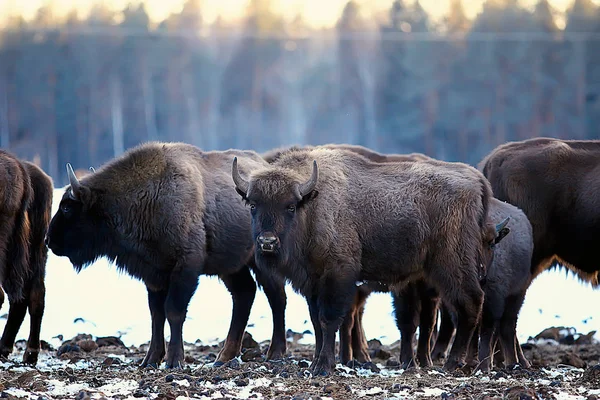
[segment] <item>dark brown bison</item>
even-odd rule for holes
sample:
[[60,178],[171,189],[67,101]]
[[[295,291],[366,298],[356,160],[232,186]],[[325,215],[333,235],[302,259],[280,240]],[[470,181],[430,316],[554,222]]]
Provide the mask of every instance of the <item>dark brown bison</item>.
[[[480,368],[486,372],[490,367],[490,353],[492,336],[497,330],[505,357],[505,363],[512,364],[519,362],[525,367],[529,367],[529,363],[524,357],[516,335],[516,321],[527,290],[531,283],[530,260],[533,249],[531,225],[523,212],[512,205],[492,199],[490,203],[490,217],[492,222],[496,224],[496,237],[494,246],[488,246],[486,268],[490,269],[486,274],[484,287],[485,297],[482,316],[480,340],[474,335],[470,355],[470,362],[475,363],[478,352],[482,360]],[[402,336],[401,355],[400,359],[404,368],[414,364],[414,355],[412,341],[418,325],[420,331],[417,349],[417,358],[421,366],[432,366],[430,347],[437,314],[439,296],[434,288],[422,281],[407,284],[401,291],[393,292],[393,302],[397,324]],[[362,325],[362,316],[366,299],[372,290],[384,291],[384,288],[375,288],[366,286],[360,296],[360,302],[352,312],[354,317],[348,318],[350,338],[340,336],[340,355],[349,348],[355,352],[359,349],[358,345],[366,343],[363,329],[355,325]],[[329,148],[336,148],[353,151],[373,161],[380,162],[407,161],[429,161],[434,163],[438,161],[421,153],[382,155],[360,146],[334,145],[323,145]],[[438,358],[445,353],[454,331],[454,325],[450,314],[446,307],[442,307],[442,317],[440,334],[435,342],[434,357]],[[508,222],[507,217],[512,219],[511,225],[512,235],[501,245],[497,245],[510,230],[505,227]],[[466,173],[472,173],[472,169],[463,164]],[[360,362],[364,352],[358,352]],[[477,350],[478,341],[481,350]],[[456,163],[456,168],[462,164]]]
[[36,365],[40,349],[40,333],[45,301],[45,272],[47,257],[47,250],[44,241],[50,218],[52,204],[53,186],[51,178],[35,165],[26,161],[21,161],[8,152],[0,150],[0,180],[4,188],[0,191],[0,282],[4,290],[0,289],[0,308],[7,294],[10,306],[7,320],[0,343],[0,356],[6,357],[12,352],[16,336],[28,310],[30,315],[30,333],[23,359],[25,363]]
[[[533,249],[532,228],[525,214],[515,206],[492,198],[489,207],[490,219],[498,224],[496,230],[498,234],[492,251],[489,252],[486,277],[482,286],[485,293],[481,321],[477,329],[478,334],[473,337],[468,358],[470,364],[484,371],[489,371],[496,341],[500,344],[504,355],[504,362],[507,366],[519,363],[526,368],[531,367],[523,354],[516,333],[517,319],[528,289],[532,281],[531,266],[530,262]],[[428,310],[436,306],[432,296],[424,295],[430,288],[426,287],[416,294],[410,293],[393,293],[394,307],[401,331],[405,331],[411,339],[418,324],[422,338],[430,338],[433,330],[435,321]],[[435,351],[444,352],[448,346],[454,327],[450,313],[446,310],[442,314],[442,326],[436,342]],[[429,355],[429,345],[419,340],[417,353],[420,364],[431,365],[431,361],[423,359]],[[505,227],[509,222],[506,217],[510,218],[510,235]],[[408,329],[402,326],[400,322],[408,320]],[[419,307],[423,308],[419,316]]]
[[[181,143],[165,143],[151,142],[136,147],[79,180],[68,165],[70,183],[51,222],[48,234],[48,246],[56,255],[68,257],[77,271],[101,257],[114,259],[118,268],[143,281],[147,288],[152,324],[151,344],[141,366],[158,366],[165,356],[164,324],[167,319],[171,329],[171,337],[166,354],[166,367],[180,367],[184,359],[182,330],[189,302],[197,287],[199,275],[218,275],[234,298],[232,320],[224,346],[217,358],[217,365],[240,354],[243,335],[255,296],[256,286],[249,270],[254,266],[250,216],[235,192],[230,173],[232,156],[240,157],[249,171],[267,164],[257,153],[245,151],[204,152],[194,146]],[[273,311],[274,327],[268,358],[281,358],[286,349],[284,319],[286,301],[283,283],[264,277],[256,270],[257,280],[263,287]]]
[[600,268],[597,251],[600,235],[600,210],[597,205],[600,187],[600,141],[563,140],[548,138],[537,138],[518,142],[510,142],[497,147],[480,162],[479,168],[490,182],[495,197],[519,207],[528,217],[533,227],[534,249],[532,259],[532,271],[535,276],[552,266],[563,265],[594,285],[598,286],[598,272]]
[[274,272],[290,280],[294,288],[306,297],[316,336],[316,352],[311,368],[315,374],[330,372],[335,363],[335,335],[355,298],[357,281],[367,280],[396,286],[421,276],[437,288],[458,315],[457,334],[444,368],[451,370],[463,363],[469,342],[479,318],[483,297],[479,283],[484,247],[494,239],[494,228],[487,223],[487,213],[491,192],[488,181],[473,168],[473,175],[481,175],[477,180],[448,164],[443,166],[432,163],[374,163],[350,151],[319,148],[293,151],[283,154],[267,167],[258,168],[245,179],[239,174],[237,157],[233,160],[232,176],[238,192],[249,205],[252,217],[252,236],[256,244],[255,258],[260,269]]
[[347,150],[361,155],[372,161],[377,162],[404,161],[424,160],[426,159],[431,160],[433,159],[421,153],[399,154],[383,154],[360,145],[340,144],[332,143],[328,144],[314,146],[310,145],[299,146],[301,145],[295,145],[288,147],[283,147],[275,149],[262,153],[262,156],[267,162],[272,163],[276,161],[281,155],[291,151],[321,148],[325,148],[341,150]]
[[[364,306],[369,295],[373,292],[385,292],[389,291],[389,287],[376,282],[365,282],[359,285],[351,309],[340,326],[339,333],[340,338],[339,355],[340,361],[345,364],[352,360],[356,360],[362,363],[367,362],[371,360],[368,350],[368,345],[362,324],[354,321],[361,321],[364,310]],[[396,154],[382,154],[360,145],[342,144],[337,144],[331,143],[317,146],[306,145],[302,146],[296,145],[274,149],[263,153],[262,156],[267,162],[272,163],[279,159],[280,156],[288,152],[300,151],[308,149],[323,148],[351,151],[375,162],[413,161],[424,160],[433,160],[433,159],[420,153],[412,153],[404,155]]]

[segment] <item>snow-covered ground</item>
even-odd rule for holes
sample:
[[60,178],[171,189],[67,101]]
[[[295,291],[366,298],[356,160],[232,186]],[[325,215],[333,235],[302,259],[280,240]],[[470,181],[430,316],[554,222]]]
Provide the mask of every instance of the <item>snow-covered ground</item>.
[[[42,338],[52,342],[51,337],[62,334],[66,340],[80,333],[89,333],[98,336],[115,335],[120,336],[126,345],[138,345],[150,340],[150,317],[145,286],[127,275],[117,272],[115,267],[105,260],[100,260],[77,275],[67,258],[58,257],[50,252],[47,268],[46,286],[47,290],[45,314],[42,327]],[[521,312],[518,327],[519,339],[523,342],[546,327],[563,325],[575,327],[578,332],[586,333],[592,330],[600,330],[600,309],[594,306],[600,301],[600,291],[595,291],[572,276],[565,276],[564,270],[543,273],[531,286]],[[199,339],[208,344],[226,337],[231,315],[231,299],[228,292],[218,279],[202,276],[199,282],[199,286],[190,304],[184,329],[184,340],[193,342]],[[391,297],[387,294],[373,294],[367,302],[364,318],[365,331],[368,338],[378,338],[385,344],[390,344],[400,338],[392,316]],[[258,340],[270,339],[272,326],[271,312],[264,293],[258,290],[247,330]],[[286,327],[301,332],[312,327],[305,301],[287,286],[288,304],[286,311]],[[53,215],[63,194],[63,189],[57,189],[54,194]],[[26,338],[29,331],[29,322],[27,318],[17,338]],[[9,311],[7,301],[1,313]]]

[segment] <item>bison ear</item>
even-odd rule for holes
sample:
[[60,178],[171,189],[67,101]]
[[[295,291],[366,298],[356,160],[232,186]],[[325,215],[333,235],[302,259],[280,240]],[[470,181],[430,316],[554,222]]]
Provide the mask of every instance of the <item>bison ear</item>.
[[315,199],[318,195],[319,194],[318,190],[313,190],[302,198],[302,203]]

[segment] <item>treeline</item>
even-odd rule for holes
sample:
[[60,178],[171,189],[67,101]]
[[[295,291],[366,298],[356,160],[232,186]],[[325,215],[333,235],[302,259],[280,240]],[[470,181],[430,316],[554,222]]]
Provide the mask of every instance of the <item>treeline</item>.
[[521,6],[517,0],[488,0],[475,20],[467,19],[460,0],[451,0],[450,12],[443,21],[434,24],[418,2],[411,6],[396,0],[379,21],[362,16],[358,3],[349,0],[335,28],[311,30],[299,16],[289,24],[272,11],[269,0],[252,0],[242,24],[229,24],[219,19],[209,25],[202,22],[202,9],[198,0],[188,0],[183,9],[155,26],[150,20],[143,3],[114,14],[99,3],[84,20],[74,13],[61,20],[54,19],[50,8],[42,8],[31,22],[13,18],[0,33],[0,145],[27,159],[36,160],[61,185],[66,183],[64,164],[69,161],[77,168],[97,166],[134,145],[147,140],[185,141],[206,149],[249,148],[261,151],[287,144],[342,142],[362,144],[384,152],[422,152],[445,160],[477,163],[485,153],[502,142],[540,136],[571,138],[600,138],[600,21],[598,9],[591,0],[576,0],[568,12],[564,30],[558,27],[548,0],[541,0],[532,11]]

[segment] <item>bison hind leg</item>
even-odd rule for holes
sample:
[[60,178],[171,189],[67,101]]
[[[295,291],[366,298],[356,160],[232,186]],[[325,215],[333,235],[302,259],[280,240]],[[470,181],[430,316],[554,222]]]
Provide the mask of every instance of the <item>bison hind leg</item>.
[[148,351],[140,366],[143,368],[149,367],[158,368],[162,362],[166,354],[164,332],[164,327],[166,319],[165,308],[165,302],[167,295],[167,290],[161,290],[157,291],[151,290],[148,286],[147,290],[148,294],[148,302],[150,310],[152,323],[152,332],[150,344]]
[[529,368],[530,364],[523,355],[522,350],[516,336],[516,328],[518,316],[525,297],[524,293],[518,295],[510,296],[505,300],[505,308],[501,320],[499,331],[499,339],[502,345],[505,366],[511,366],[520,363],[522,367]]
[[26,315],[28,303],[28,294],[24,300],[14,301],[9,301],[9,310],[8,317],[0,342],[0,357],[8,358],[6,357],[12,352],[16,336]]
[[393,307],[395,316],[396,324],[400,332],[401,337],[400,358],[401,367],[405,369],[417,367],[413,345],[413,341],[419,321],[419,317],[421,312],[421,299],[418,292],[417,283],[411,282],[399,290],[392,291]]
[[46,292],[43,278],[33,284],[29,294],[28,303],[28,308],[30,316],[30,331],[26,350],[23,356],[23,362],[27,364],[34,365],[37,363],[40,347],[40,336],[41,326],[45,305],[45,294]]
[[441,303],[440,312],[440,319],[441,317],[440,327],[435,342],[431,357],[433,362],[439,361],[446,358],[446,353],[455,331],[455,323],[452,315],[445,304]]
[[484,293],[481,288],[475,273],[471,274],[449,273],[447,268],[435,268],[436,271],[443,272],[443,276],[438,277],[432,276],[431,282],[436,284],[440,291],[447,305],[456,312],[457,320],[456,335],[446,361],[444,365],[444,369],[451,371],[464,366],[469,344],[475,332],[476,327],[479,322],[484,298]]

